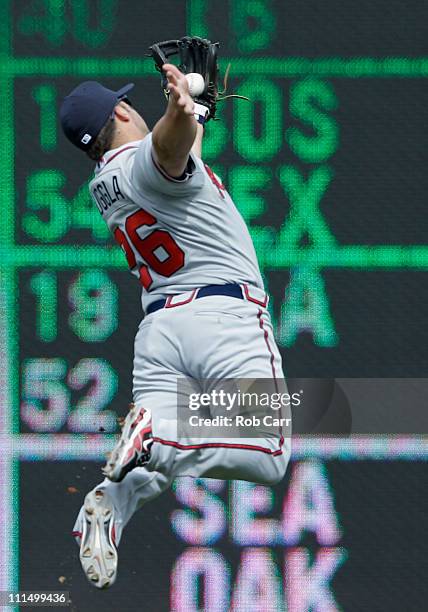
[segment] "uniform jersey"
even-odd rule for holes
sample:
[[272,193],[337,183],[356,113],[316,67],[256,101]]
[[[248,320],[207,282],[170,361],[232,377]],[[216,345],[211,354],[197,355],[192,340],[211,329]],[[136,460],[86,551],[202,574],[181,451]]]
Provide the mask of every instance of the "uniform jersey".
[[253,244],[244,221],[221,182],[203,162],[191,152],[185,175],[178,180],[168,176],[155,161],[152,150],[152,133],[144,138],[108,152],[97,166],[95,177],[90,183],[89,188],[101,215],[126,255],[131,272],[138,277],[143,287],[143,309],[155,300],[212,284],[245,283],[264,288]]
[[[272,380],[275,395],[285,395],[287,388],[282,373],[280,353],[274,339],[271,319],[265,304],[245,293],[247,299],[232,299],[227,295],[212,295],[200,300],[183,298],[178,308],[165,308],[144,319],[139,326],[134,345],[133,402],[139,414],[151,413],[151,421],[137,421],[133,410],[128,417],[120,440],[113,453],[116,466],[143,447],[143,434],[152,436],[149,461],[137,469],[132,469],[119,485],[106,478],[94,491],[103,491],[104,500],[110,498],[117,545],[123,528],[138,508],[157,497],[178,477],[242,480],[273,486],[283,478],[290,455],[290,444],[279,427],[257,426],[257,439],[241,428],[238,437],[231,433],[226,435],[217,427],[206,427],[207,438],[201,428],[184,427],[186,419],[177,402],[179,394],[183,401],[187,392],[178,391],[178,380],[190,382],[192,389],[218,389],[212,382],[233,380]],[[155,164],[152,154],[152,139],[150,135],[108,153],[99,165],[90,189],[101,214],[126,254],[130,268],[143,284],[143,308],[147,308],[151,301],[212,284],[240,283],[263,288],[255,252],[246,225],[221,183],[199,158],[192,155],[186,172],[181,180],[172,179]],[[90,500],[80,512],[73,531],[82,539],[82,552],[89,540],[82,533],[94,533],[93,525],[105,524],[106,517],[92,508],[91,523],[88,516]],[[103,543],[90,546],[90,557],[81,554],[82,566],[92,582],[94,578],[92,558],[99,569],[100,554],[113,549],[109,540],[103,549]],[[221,416],[224,406],[210,407],[210,416]],[[289,410],[281,405],[279,416],[289,418]],[[110,583],[112,576],[100,573],[95,576]],[[115,569],[112,558],[102,566]],[[173,609],[187,609],[180,602]]]

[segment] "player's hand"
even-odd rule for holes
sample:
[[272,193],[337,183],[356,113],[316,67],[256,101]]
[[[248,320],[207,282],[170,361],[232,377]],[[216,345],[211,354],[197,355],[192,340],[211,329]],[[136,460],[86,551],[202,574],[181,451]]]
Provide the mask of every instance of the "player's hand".
[[167,87],[170,93],[170,98],[175,106],[187,115],[194,115],[194,102],[189,92],[189,84],[184,74],[173,64],[164,64],[162,69],[165,73],[168,82]]

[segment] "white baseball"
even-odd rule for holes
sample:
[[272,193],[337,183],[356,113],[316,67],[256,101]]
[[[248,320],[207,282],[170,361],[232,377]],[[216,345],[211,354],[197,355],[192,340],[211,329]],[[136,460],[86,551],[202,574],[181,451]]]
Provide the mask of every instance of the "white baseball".
[[202,75],[198,73],[190,73],[185,75],[187,80],[189,84],[189,92],[192,97],[198,96],[204,91],[205,87],[205,83],[204,79]]

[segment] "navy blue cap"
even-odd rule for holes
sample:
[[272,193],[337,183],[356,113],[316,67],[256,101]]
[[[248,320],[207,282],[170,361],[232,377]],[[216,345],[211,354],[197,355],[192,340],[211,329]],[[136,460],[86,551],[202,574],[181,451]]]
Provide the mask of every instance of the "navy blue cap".
[[117,91],[110,90],[96,81],[86,81],[77,86],[63,101],[60,111],[60,119],[64,133],[71,142],[82,150],[86,150],[91,146],[112,113],[114,108],[121,99],[126,98],[126,94],[134,87],[133,83],[128,84]]

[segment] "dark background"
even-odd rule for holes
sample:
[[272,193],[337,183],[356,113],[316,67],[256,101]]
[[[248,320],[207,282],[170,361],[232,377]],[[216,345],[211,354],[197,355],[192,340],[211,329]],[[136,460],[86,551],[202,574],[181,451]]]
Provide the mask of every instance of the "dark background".
[[[104,357],[117,372],[119,384],[112,408],[123,415],[131,396],[133,338],[141,317],[139,287],[125,269],[105,269],[119,290],[119,318],[117,330],[103,343],[81,343],[66,324],[70,310],[66,296],[69,282],[82,268],[79,256],[84,245],[100,246],[110,253],[111,239],[95,239],[91,231],[71,226],[58,242],[45,243],[25,231],[24,219],[27,214],[27,180],[33,172],[50,169],[62,171],[67,179],[62,194],[70,201],[92,172],[92,162],[74,150],[58,130],[57,146],[47,153],[40,147],[39,108],[32,98],[33,88],[41,84],[55,87],[57,102],[51,113],[57,113],[60,100],[83,79],[71,68],[56,76],[43,73],[43,61],[35,68],[31,58],[141,58],[151,43],[189,33],[206,35],[221,41],[222,58],[375,58],[392,57],[415,58],[427,56],[428,8],[426,1],[372,0],[295,0],[264,2],[265,14],[273,13],[274,29],[270,42],[250,53],[244,48],[235,24],[245,5],[236,0],[211,2],[159,0],[155,2],[131,0],[56,3],[60,13],[51,14],[48,1],[14,0],[11,4],[12,54],[18,58],[30,58],[26,69],[14,78],[15,176],[15,243],[43,249],[50,245],[76,245],[76,268],[64,270],[52,250],[51,263],[59,278],[58,337],[53,343],[42,343],[35,334],[35,302],[27,288],[29,277],[42,269],[31,266],[16,273],[21,302],[16,312],[19,340],[17,372],[26,358],[63,357],[71,367],[83,357]],[[428,89],[424,78],[320,78],[332,86],[339,104],[331,114],[339,126],[339,148],[326,163],[335,175],[320,204],[321,213],[339,245],[426,245]],[[168,515],[179,505],[170,491],[139,513],[126,530],[120,552],[120,575],[114,589],[103,594],[90,588],[80,570],[76,548],[69,534],[85,493],[99,481],[99,464],[67,462],[20,463],[20,589],[69,589],[75,611],[168,610],[169,580],[173,562],[184,547],[171,532]],[[427,600],[425,547],[426,517],[426,464],[422,462],[376,461],[334,461],[325,463],[343,526],[343,544],[349,556],[333,581],[333,590],[341,610],[420,611]],[[293,346],[281,347],[286,375],[306,377],[425,377],[428,364],[428,334],[426,322],[427,270],[331,267],[320,269],[339,342],[334,347],[318,347],[310,333],[302,330]],[[263,216],[251,222],[251,227],[267,225],[278,231],[291,207],[276,178],[279,166],[290,163],[306,175],[317,166],[303,163],[294,155],[285,138],[276,156],[254,164],[271,170],[273,179],[263,195],[268,207]],[[155,71],[152,75],[92,75],[114,89],[131,80],[137,84],[131,100],[152,127],[165,106]],[[248,164],[239,154],[234,143],[238,102],[229,101],[220,110],[221,123],[208,125],[208,134],[225,124],[230,134],[224,153],[207,161],[220,168],[226,187],[231,167]],[[263,269],[276,321],[290,278],[290,269]],[[268,77],[281,91],[283,130],[295,126],[312,133],[289,114],[290,88],[304,77]],[[205,4],[207,32],[189,30],[189,14]],[[241,551],[226,539],[218,545],[235,573]],[[245,77],[233,75],[233,62],[229,90],[237,91]],[[284,497],[289,475],[275,490],[279,500]],[[277,563],[282,567],[284,548],[275,547]],[[90,6],[88,23],[82,22],[82,7]],[[248,19],[248,29],[257,29],[257,20]],[[104,14],[101,30],[95,10]],[[19,430],[27,433],[31,430],[21,421]],[[260,109],[255,105],[256,131]],[[92,27],[100,36],[87,36]],[[57,577],[67,578],[62,588]]]
[[[23,462],[20,469],[21,489],[21,588],[25,590],[36,589],[61,589],[70,591],[73,604],[72,610],[81,612],[102,611],[169,610],[169,578],[174,562],[187,546],[172,533],[169,520],[172,511],[181,506],[170,491],[139,511],[130,522],[121,541],[118,582],[109,591],[101,592],[90,587],[81,571],[76,548],[70,537],[70,520],[79,510],[83,494],[99,480],[98,465],[78,462],[68,463]],[[340,609],[349,612],[371,611],[400,612],[404,609],[414,612],[422,611],[428,592],[424,543],[427,524],[424,488],[428,485],[425,462],[327,461],[324,468],[335,497],[335,507],[343,534],[339,544],[349,555],[332,580],[331,587]],[[236,546],[227,535],[213,546],[229,561],[234,578],[243,548]],[[293,464],[284,481],[274,488],[276,501],[274,517],[280,514]],[[304,546],[314,554],[320,547],[311,534],[307,534],[297,546]],[[285,546],[272,546],[274,558],[282,574]],[[77,493],[67,492],[69,486],[79,489]],[[67,580],[62,586],[58,581],[61,575]],[[45,499],[51,500],[47,510]]]

